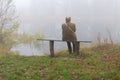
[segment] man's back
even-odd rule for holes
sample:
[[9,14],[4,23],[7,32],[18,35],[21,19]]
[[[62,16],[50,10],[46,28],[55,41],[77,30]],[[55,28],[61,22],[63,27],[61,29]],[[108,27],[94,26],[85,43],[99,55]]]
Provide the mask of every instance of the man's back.
[[75,32],[76,30],[75,24],[73,23],[69,23],[71,22],[62,24],[62,37],[63,35],[62,39],[65,41],[76,41],[77,40]]

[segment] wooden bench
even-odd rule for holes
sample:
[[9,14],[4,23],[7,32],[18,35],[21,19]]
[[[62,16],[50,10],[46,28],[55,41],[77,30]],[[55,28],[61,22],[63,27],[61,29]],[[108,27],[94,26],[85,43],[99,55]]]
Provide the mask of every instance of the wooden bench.
[[[68,42],[66,41],[60,40],[56,40],[44,39],[38,39],[36,40],[45,41],[49,41],[50,54],[51,57],[54,57],[54,42]],[[93,41],[75,41],[75,46],[76,44],[75,49],[75,54],[77,54],[78,56],[80,49],[80,43],[91,43]]]

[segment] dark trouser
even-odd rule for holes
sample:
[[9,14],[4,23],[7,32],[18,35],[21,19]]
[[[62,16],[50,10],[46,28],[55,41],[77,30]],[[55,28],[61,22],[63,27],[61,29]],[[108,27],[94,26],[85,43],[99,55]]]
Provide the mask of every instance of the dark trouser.
[[[74,53],[75,53],[75,42],[71,42],[67,42],[67,43],[69,54]],[[73,47],[73,50],[71,44],[72,43]]]

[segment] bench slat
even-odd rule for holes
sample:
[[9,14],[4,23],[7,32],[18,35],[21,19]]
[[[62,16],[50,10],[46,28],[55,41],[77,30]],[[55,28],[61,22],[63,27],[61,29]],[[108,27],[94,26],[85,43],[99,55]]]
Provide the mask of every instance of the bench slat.
[[[62,42],[66,42],[68,41],[58,40],[46,39],[38,39],[36,40],[48,41],[55,41]],[[78,42],[87,43],[91,43],[93,41],[75,41]],[[70,40],[70,42],[71,42],[71,41]]]

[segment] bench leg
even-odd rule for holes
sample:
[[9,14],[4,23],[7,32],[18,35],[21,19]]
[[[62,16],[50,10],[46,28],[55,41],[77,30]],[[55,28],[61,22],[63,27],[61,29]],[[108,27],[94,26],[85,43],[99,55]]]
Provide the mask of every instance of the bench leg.
[[80,43],[81,42],[76,42],[75,45],[75,51],[76,55],[79,55]]
[[50,56],[53,57],[54,57],[54,41],[50,41],[49,46],[50,44]]

